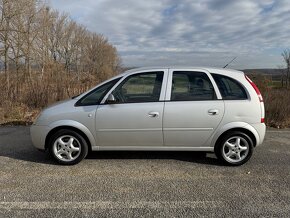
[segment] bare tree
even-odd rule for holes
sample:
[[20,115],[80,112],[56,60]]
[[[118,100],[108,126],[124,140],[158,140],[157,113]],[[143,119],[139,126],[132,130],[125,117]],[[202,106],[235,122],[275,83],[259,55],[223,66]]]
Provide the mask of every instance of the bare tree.
[[290,51],[289,49],[285,49],[282,53],[283,54],[281,54],[283,58],[285,63],[286,63],[286,81],[285,79],[286,84],[286,88],[288,88],[290,83]]
[[[83,26],[78,24],[74,21],[66,14],[62,14],[46,5],[45,0],[0,0],[0,101],[0,117],[3,110],[8,117],[12,114],[22,114],[19,116],[24,116],[24,111],[38,109],[57,100],[63,99],[73,95],[76,95],[90,88],[99,82],[119,72],[120,72],[121,61],[119,56],[115,47],[109,43],[108,39],[102,35],[89,31]],[[11,113],[14,107],[17,113]]]
[[16,77],[19,81],[19,72],[21,68],[25,79],[33,80],[32,71],[39,72],[42,77],[46,73],[52,72],[52,68],[56,67],[54,72],[62,72],[63,69],[68,73],[74,73],[78,75],[83,73],[93,75],[99,80],[103,80],[116,73],[120,65],[120,60],[116,48],[109,43],[107,38],[99,34],[90,32],[84,27],[71,20],[67,14],[60,14],[57,10],[52,10],[40,0],[0,0],[0,59],[3,63],[4,71],[7,79],[8,89],[10,83],[9,74],[16,72]]
[[277,68],[281,76],[280,80],[281,84],[282,89],[284,87],[285,77],[286,77],[285,74],[285,66],[283,65],[278,65]]
[[11,45],[10,37],[12,32],[15,31],[12,26],[12,19],[16,16],[18,12],[15,8],[16,2],[14,1],[5,0],[1,0],[0,3],[0,11],[1,15],[0,22],[0,43],[2,46],[1,51],[1,55],[3,58],[4,71],[6,76],[7,89],[9,90],[10,88],[9,64]]

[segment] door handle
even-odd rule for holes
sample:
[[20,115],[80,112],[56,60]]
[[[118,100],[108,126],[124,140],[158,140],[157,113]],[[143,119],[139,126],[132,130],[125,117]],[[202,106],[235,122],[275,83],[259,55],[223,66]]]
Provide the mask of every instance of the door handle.
[[154,118],[159,116],[159,112],[150,112],[149,111],[148,116]]
[[220,112],[216,109],[210,109],[209,111],[208,109],[208,114],[211,115],[218,115],[219,113]]

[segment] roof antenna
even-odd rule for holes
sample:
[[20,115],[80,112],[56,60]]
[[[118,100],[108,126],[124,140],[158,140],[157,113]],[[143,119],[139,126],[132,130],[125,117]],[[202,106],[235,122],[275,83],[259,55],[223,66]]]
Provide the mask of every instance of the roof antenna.
[[225,68],[237,58],[237,56],[233,58],[230,62],[226,64],[223,68]]

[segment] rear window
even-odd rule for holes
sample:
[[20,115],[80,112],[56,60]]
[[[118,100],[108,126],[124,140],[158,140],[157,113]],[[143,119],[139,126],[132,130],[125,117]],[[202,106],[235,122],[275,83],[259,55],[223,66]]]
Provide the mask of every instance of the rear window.
[[237,81],[229,77],[222,75],[216,74],[212,74],[213,77],[218,87],[223,99],[226,100],[243,100],[248,98],[247,95],[247,94],[243,86]]

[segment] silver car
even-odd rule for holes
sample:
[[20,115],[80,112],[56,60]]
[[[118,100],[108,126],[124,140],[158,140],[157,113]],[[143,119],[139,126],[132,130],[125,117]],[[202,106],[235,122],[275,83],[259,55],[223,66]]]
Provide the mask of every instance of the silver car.
[[254,148],[263,142],[266,129],[264,122],[264,108],[263,99],[260,92],[256,86],[243,72],[225,69],[205,68],[141,68],[128,71],[104,82],[89,91],[71,99],[58,103],[43,110],[31,128],[31,135],[34,146],[42,150],[48,150],[59,163],[67,165],[76,164],[86,157],[89,151],[110,150],[153,150],[196,151],[215,152],[216,156],[225,163],[231,165],[240,165],[248,161],[252,155]]

